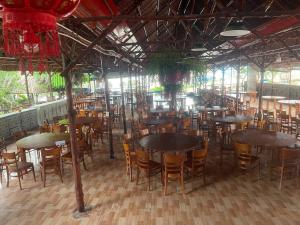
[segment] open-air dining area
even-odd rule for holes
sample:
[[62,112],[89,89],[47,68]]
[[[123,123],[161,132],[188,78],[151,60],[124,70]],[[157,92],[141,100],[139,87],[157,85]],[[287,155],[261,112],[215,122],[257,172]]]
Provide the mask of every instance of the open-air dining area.
[[300,59],[300,0],[118,0],[17,0],[0,0],[0,225],[97,225],[280,225],[300,225]]

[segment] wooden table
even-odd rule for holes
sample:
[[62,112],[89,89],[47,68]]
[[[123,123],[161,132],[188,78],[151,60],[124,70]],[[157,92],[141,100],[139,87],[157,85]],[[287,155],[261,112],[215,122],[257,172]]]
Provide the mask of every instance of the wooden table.
[[269,100],[273,100],[274,102],[274,112],[275,114],[276,106],[276,101],[285,99],[287,97],[281,96],[262,96],[263,101],[264,100],[267,100],[267,110],[269,110]]
[[155,100],[156,104],[156,106],[160,105],[165,102],[166,103],[169,105],[169,109],[170,107],[171,100],[163,99],[165,100],[162,99],[160,100]]
[[212,118],[212,121],[216,122],[232,124],[236,124],[250,122],[253,120],[253,116],[240,115],[236,115],[236,116],[217,117]]
[[44,148],[55,147],[56,146],[56,142],[61,141],[68,141],[69,139],[69,134],[65,133],[40,133],[42,134],[37,134],[26,137],[21,139],[16,142],[17,147],[20,152],[20,156],[22,161],[26,161],[26,159],[25,150],[34,149],[40,149]]
[[254,146],[279,147],[286,147],[295,144],[298,140],[293,136],[292,135],[280,132],[272,132],[259,129],[247,129],[243,131],[239,131],[232,134],[231,137],[234,142],[245,143]]
[[196,108],[199,113],[211,112],[222,113],[223,116],[224,114],[224,112],[229,110],[228,109],[227,107],[219,107],[221,106],[215,107],[217,106],[209,107],[202,107],[200,106],[199,108],[199,106]]
[[163,152],[183,152],[188,151],[193,149],[199,145],[199,138],[197,138],[193,136],[182,134],[174,133],[162,133],[164,134],[159,134],[149,135],[144,137],[140,139],[139,143],[144,149],[149,150],[153,150]]
[[300,100],[279,100],[278,102],[280,105],[280,112],[281,112],[283,108],[282,105],[285,104],[283,105],[288,105],[289,109],[289,114],[291,117],[291,107],[297,105],[295,104],[300,104]]
[[248,144],[252,146],[257,146],[270,147],[272,148],[266,148],[271,151],[270,164],[270,174],[272,173],[273,151],[278,148],[287,147],[296,144],[297,140],[295,137],[289,134],[284,133],[280,132],[273,132],[257,129],[246,129],[246,130],[233,133],[231,136],[233,142],[236,142]]

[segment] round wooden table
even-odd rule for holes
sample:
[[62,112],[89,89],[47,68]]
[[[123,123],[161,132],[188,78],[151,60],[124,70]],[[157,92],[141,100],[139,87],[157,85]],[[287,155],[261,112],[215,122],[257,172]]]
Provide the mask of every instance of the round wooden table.
[[16,144],[20,152],[20,156],[22,161],[26,161],[26,159],[25,150],[32,149],[40,149],[44,148],[55,147],[56,146],[56,142],[61,141],[68,141],[69,139],[69,134],[65,133],[40,133],[42,134],[37,134],[26,137],[21,139],[16,142]]
[[292,135],[280,132],[273,132],[257,129],[245,129],[247,130],[235,132],[231,136],[232,140],[235,142],[243,143],[255,146],[277,147],[286,147],[295,144],[298,140],[293,136]]
[[264,100],[267,100],[267,108],[269,111],[269,101],[272,100],[274,101],[274,110],[276,110],[276,101],[285,99],[287,97],[281,96],[262,96],[263,101]]
[[212,121],[216,122],[232,124],[236,124],[250,122],[253,120],[253,116],[240,115],[236,115],[236,116],[217,117],[212,118]]
[[149,135],[144,137],[140,139],[139,144],[145,149],[149,150],[153,150],[163,152],[178,152],[187,151],[191,150],[199,145],[199,139],[193,136],[183,134],[173,133],[162,133],[164,134],[159,134]]

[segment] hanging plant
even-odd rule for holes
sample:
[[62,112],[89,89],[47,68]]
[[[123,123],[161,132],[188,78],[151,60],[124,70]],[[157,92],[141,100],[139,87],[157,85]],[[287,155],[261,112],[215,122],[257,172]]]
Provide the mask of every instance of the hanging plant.
[[179,51],[171,49],[163,49],[161,52],[151,55],[147,62],[146,67],[146,71],[151,75],[158,75],[160,84],[164,87],[164,90],[167,97],[171,97],[171,108],[175,109],[176,94],[182,89],[184,81],[189,81],[191,72],[193,72],[196,74],[202,74],[205,70],[205,66],[204,62],[203,62],[198,59],[184,59],[184,57]]

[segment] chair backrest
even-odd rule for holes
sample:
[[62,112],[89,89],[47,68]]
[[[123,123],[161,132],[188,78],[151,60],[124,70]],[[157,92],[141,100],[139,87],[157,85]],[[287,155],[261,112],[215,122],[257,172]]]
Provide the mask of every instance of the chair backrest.
[[280,150],[280,161],[282,166],[284,167],[284,166],[293,164],[294,165],[299,165],[300,161],[300,151],[298,150],[284,148]]
[[164,164],[165,172],[173,174],[182,172],[183,170],[183,168],[185,157],[184,155],[180,154],[177,155],[173,153],[164,153]]
[[209,141],[205,140],[203,141],[203,145],[201,149],[197,150],[193,150],[192,155],[192,166],[195,167],[201,166],[205,164],[208,152],[208,142]]
[[40,133],[46,133],[51,132],[51,131],[50,127],[48,123],[44,123],[39,129]]
[[9,167],[14,167],[18,169],[17,160],[17,156],[15,152],[10,153],[4,152],[6,153],[2,152],[2,156],[5,167],[6,165],[9,169]]
[[55,148],[43,149],[41,150],[42,160],[42,164],[45,165],[49,165],[54,162],[60,163],[61,153],[61,148],[59,147],[53,147]]
[[189,129],[191,126],[191,119],[189,118],[184,118],[183,121],[183,125],[182,123],[183,129]]
[[55,133],[61,133],[66,131],[65,127],[61,125],[57,124],[52,124],[52,132]]
[[139,130],[139,133],[141,137],[149,135],[149,129],[145,128],[147,129],[143,129]]
[[1,153],[1,152],[5,150],[6,152],[7,150],[7,148],[6,143],[4,138],[2,138],[4,137],[0,138],[0,155]]
[[125,158],[127,162],[127,163],[131,163],[130,151],[130,147],[128,143],[123,143],[123,148],[125,156]]
[[239,167],[242,169],[246,169],[249,167],[247,166],[251,164],[251,145],[236,142],[234,145],[237,156],[238,162]]
[[27,132],[22,130],[22,131],[15,132],[13,136],[14,136],[14,140],[16,141],[19,140],[24,137],[27,136]]
[[86,117],[87,115],[87,111],[85,110],[79,110],[78,115],[77,113],[77,117]]
[[176,127],[174,127],[172,123],[168,123],[166,124],[160,125],[159,128],[159,133],[175,133],[176,131]]
[[231,138],[231,132],[229,131],[222,131],[220,134],[220,141],[221,147],[225,145],[230,145],[232,143]]
[[141,169],[148,170],[150,169],[149,160],[149,153],[146,151],[144,151],[139,149],[137,150],[136,151],[136,160],[137,166]]
[[258,120],[257,123],[257,128],[260,129],[264,129],[265,128],[266,120]]

